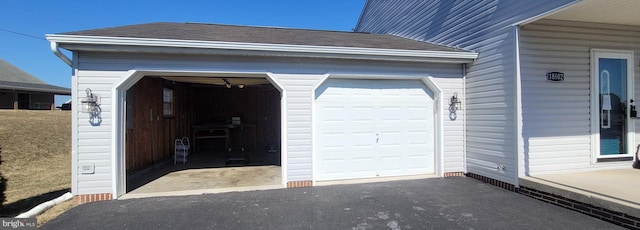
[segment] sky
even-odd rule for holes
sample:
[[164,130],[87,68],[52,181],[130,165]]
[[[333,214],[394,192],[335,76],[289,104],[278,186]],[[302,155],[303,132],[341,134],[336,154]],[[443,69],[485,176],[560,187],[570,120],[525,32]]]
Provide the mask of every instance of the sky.
[[[256,26],[269,26],[310,29],[346,31],[353,31],[366,0],[208,0],[197,1],[193,0],[173,1],[162,0],[150,1],[120,0],[0,0],[0,58],[52,85],[71,88],[71,68],[55,56],[51,51],[44,35],[83,30],[155,22],[190,22]],[[68,100],[67,96],[56,96],[56,106]]]

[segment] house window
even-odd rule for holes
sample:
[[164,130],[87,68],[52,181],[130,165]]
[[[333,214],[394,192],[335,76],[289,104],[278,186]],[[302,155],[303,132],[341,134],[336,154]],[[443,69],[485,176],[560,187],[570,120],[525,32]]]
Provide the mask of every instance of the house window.
[[164,88],[163,91],[163,115],[166,116],[173,116],[174,112],[174,98],[173,91],[172,89]]

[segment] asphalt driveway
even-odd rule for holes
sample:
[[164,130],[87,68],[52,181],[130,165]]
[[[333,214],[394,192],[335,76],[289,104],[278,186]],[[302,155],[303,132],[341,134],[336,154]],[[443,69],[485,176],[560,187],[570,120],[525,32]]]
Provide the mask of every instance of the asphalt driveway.
[[461,177],[441,178],[361,184],[325,186],[314,187],[199,195],[194,196],[146,198],[97,202],[78,206],[44,225],[42,229],[395,229],[623,229],[615,225],[572,211],[489,185],[473,179]]

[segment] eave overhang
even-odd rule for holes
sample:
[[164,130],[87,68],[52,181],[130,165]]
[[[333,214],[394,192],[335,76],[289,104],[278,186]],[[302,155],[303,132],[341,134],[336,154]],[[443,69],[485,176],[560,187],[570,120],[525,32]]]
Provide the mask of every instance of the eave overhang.
[[235,42],[183,40],[144,38],[87,36],[72,35],[46,34],[48,41],[57,43],[64,49],[75,51],[125,52],[142,52],[165,53],[224,55],[259,56],[270,56],[312,58],[371,60],[414,62],[461,63],[471,63],[478,57],[478,53],[463,51],[456,52],[446,51],[411,50],[352,47],[318,46]]
[[634,0],[609,0],[605,1],[601,0],[577,0],[554,9],[516,23],[513,25],[520,26],[532,23],[536,21],[544,19],[596,23],[635,26],[640,26],[640,15],[636,12],[640,11],[640,1]]

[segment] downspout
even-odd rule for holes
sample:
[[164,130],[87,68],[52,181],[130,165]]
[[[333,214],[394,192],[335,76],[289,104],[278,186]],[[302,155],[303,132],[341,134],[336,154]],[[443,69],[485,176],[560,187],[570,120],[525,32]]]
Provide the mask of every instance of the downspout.
[[466,113],[466,104],[467,100],[466,95],[466,64],[464,63],[463,62],[462,67],[463,87],[462,92],[463,96],[462,94],[463,100],[462,98],[463,125],[463,160],[464,174],[468,174],[467,167],[467,136],[466,129],[467,121],[466,123],[467,118]]
[[519,178],[525,175],[523,171],[524,167],[527,167],[524,164],[524,138],[522,134],[522,91],[521,76],[520,43],[520,26],[516,26],[515,29],[515,71],[515,96],[514,116],[515,122],[515,151],[516,155],[514,159],[515,159],[515,172],[514,185],[516,188],[520,188],[519,182]]
[[63,54],[62,54],[60,50],[57,42],[51,41],[50,43],[50,47],[53,53],[64,62],[69,66],[71,67],[73,66],[72,61],[72,60]]

